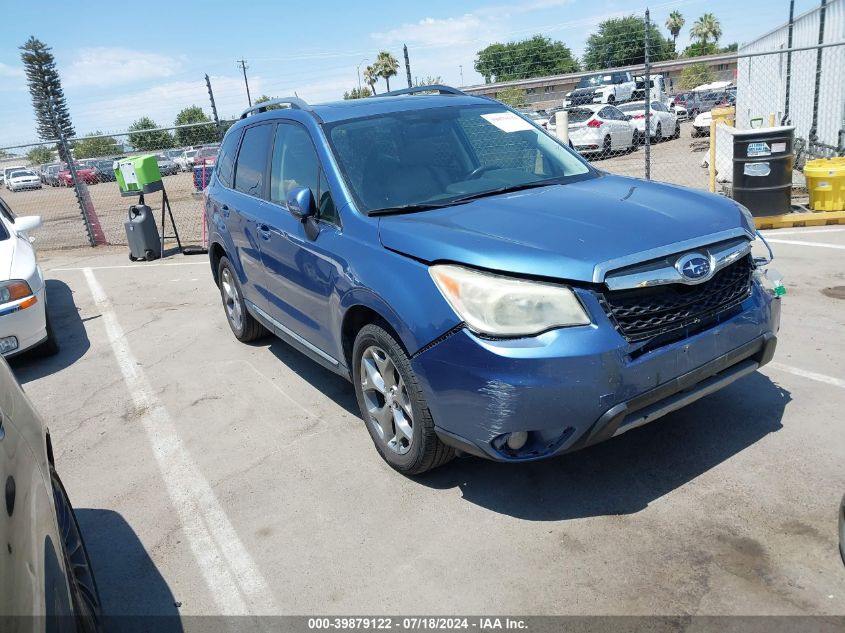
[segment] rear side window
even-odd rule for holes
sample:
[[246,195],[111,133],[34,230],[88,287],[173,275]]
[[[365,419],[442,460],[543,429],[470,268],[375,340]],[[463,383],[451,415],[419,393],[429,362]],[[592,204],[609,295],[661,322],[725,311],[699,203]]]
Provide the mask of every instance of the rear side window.
[[236,163],[235,176],[235,190],[256,197],[263,197],[265,186],[265,175],[267,168],[267,161],[273,128],[272,124],[265,124],[246,129]]
[[218,156],[216,168],[219,181],[227,188],[232,188],[234,180],[234,167],[238,144],[241,137],[241,132],[237,131],[228,135],[224,140]]
[[591,118],[593,114],[593,111],[588,109],[570,109],[568,116],[568,121],[571,123],[580,123],[585,122]]

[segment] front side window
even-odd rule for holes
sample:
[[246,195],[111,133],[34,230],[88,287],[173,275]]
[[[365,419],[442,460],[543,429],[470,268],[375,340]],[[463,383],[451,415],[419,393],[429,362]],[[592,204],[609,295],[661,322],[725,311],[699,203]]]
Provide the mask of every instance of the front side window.
[[568,148],[518,115],[498,105],[491,104],[393,112],[372,117],[342,121],[326,126],[327,133],[342,172],[362,211],[369,212],[411,205],[446,204],[468,195],[478,195],[504,188],[524,186],[552,179],[561,181],[591,177],[595,173]]
[[321,167],[319,159],[309,133],[305,128],[293,123],[280,123],[277,127],[272,157],[270,183],[270,201],[285,205],[289,191],[296,187],[305,187],[311,190],[317,209],[319,219],[335,224],[339,224],[337,213],[327,181]]
[[247,128],[244,133],[243,139],[236,163],[235,174],[235,190],[261,198],[264,194],[265,174],[273,127],[270,123]]

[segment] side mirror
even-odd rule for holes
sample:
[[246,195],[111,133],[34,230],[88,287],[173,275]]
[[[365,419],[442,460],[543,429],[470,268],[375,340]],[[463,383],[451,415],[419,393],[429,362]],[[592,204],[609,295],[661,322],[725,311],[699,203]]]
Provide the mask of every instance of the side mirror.
[[316,215],[316,206],[312,192],[308,187],[297,186],[293,188],[288,192],[287,199],[287,206],[290,213],[299,220],[305,220]]
[[20,232],[25,232],[39,228],[42,224],[41,216],[23,216],[15,219],[14,224],[15,229]]

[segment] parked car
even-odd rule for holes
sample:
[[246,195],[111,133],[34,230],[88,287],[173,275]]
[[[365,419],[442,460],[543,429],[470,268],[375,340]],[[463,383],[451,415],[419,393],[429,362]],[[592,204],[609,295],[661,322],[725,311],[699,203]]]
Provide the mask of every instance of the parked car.
[[5,185],[8,190],[14,192],[26,189],[41,189],[42,185],[40,178],[33,170],[20,170],[12,171],[6,181]]
[[[94,168],[78,163],[74,163],[74,168],[76,172],[77,178],[90,185],[96,184],[98,181],[97,173]],[[66,187],[73,186],[73,180],[71,172],[68,165],[64,164],[58,172],[57,175],[58,186],[64,186]]]
[[636,87],[636,83],[628,71],[607,71],[609,72],[582,77],[574,90],[566,94],[563,105],[568,108],[572,106],[599,103],[613,104],[630,100]]
[[636,148],[635,127],[628,116],[616,107],[611,105],[589,105],[570,109],[568,123],[569,137],[575,150],[582,154],[600,153],[602,157],[606,157],[615,151],[632,149]]
[[193,164],[194,167],[204,165],[213,165],[216,161],[220,147],[216,145],[204,146],[196,150],[196,154],[194,155]]
[[[665,81],[663,75],[650,75],[650,85],[649,96],[651,100],[662,101],[666,92]],[[645,101],[645,76],[634,76],[636,86],[631,96],[632,100]]]
[[100,631],[102,622],[101,603],[89,556],[68,495],[57,471],[50,434],[4,359],[0,361],[0,478],[5,484],[5,502],[0,517],[0,533],[4,542],[0,566],[0,619],[10,627],[8,631]]
[[14,171],[28,170],[29,168],[23,165],[19,165],[15,166],[7,167],[3,169],[3,184],[8,183],[9,175]]
[[95,171],[98,182],[112,182],[116,180],[116,177],[114,171],[114,167],[115,159],[100,159],[93,161],[91,166]]
[[[651,101],[650,105],[649,120],[649,136],[658,142],[666,138],[678,138],[682,130],[676,114],[670,111],[664,104],[658,101]],[[644,138],[646,127],[645,102],[639,101],[620,105],[619,110],[631,117],[631,121],[635,128],[635,139],[638,143]]]
[[191,169],[194,165],[194,158],[198,150],[184,150],[180,155],[173,159],[180,167],[181,171],[187,171]]
[[184,147],[179,149],[175,149],[167,150],[163,153],[168,159],[174,162],[177,166],[179,171],[186,171],[187,167],[183,168],[181,160],[184,155],[185,151]]
[[54,187],[59,186],[59,182],[58,175],[62,168],[62,164],[51,164],[46,167],[42,177],[43,183]]
[[687,112],[688,118],[695,118],[699,113],[710,111],[724,96],[725,92],[698,92],[692,91],[675,96],[675,107],[682,106]]
[[55,354],[59,349],[46,309],[46,292],[43,274],[37,260],[35,251],[27,233],[41,226],[41,218],[37,216],[16,217],[5,201],[0,198],[0,270],[4,271],[0,277],[0,353],[8,357],[33,349],[45,355]]
[[599,172],[566,146],[499,103],[446,88],[451,94],[391,97],[313,106],[292,97],[289,108],[260,112],[252,107],[229,129],[204,198],[212,277],[219,288],[226,320],[237,340],[250,341],[272,332],[320,364],[351,381],[374,447],[390,466],[404,474],[421,473],[449,461],[456,450],[501,461],[528,461],[565,453],[617,436],[730,384],[773,358],[781,303],[750,252],[756,233],[750,212],[732,200],[705,192]]
[[161,175],[165,176],[178,174],[180,170],[178,165],[164,154],[158,154],[156,157],[156,161]]

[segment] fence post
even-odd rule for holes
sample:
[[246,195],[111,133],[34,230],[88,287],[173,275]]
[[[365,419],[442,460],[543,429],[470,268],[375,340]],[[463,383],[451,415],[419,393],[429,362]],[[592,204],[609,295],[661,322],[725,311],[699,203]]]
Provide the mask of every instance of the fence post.
[[644,139],[645,171],[644,176],[646,180],[651,180],[651,158],[650,135],[651,121],[650,98],[651,92],[650,87],[651,83],[650,74],[650,13],[648,7],[645,12],[644,55],[644,92],[645,106]]

